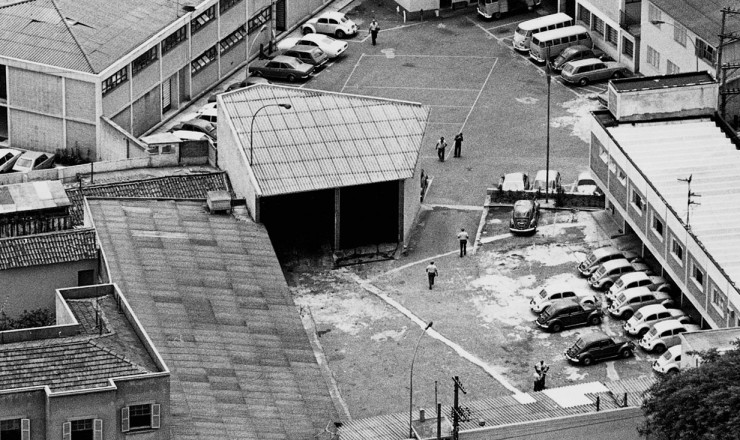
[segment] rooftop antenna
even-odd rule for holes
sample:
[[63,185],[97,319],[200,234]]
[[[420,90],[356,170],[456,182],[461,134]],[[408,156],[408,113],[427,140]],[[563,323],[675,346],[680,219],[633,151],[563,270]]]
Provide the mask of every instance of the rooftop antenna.
[[691,230],[690,221],[690,210],[692,205],[699,205],[701,204],[692,200],[693,197],[701,197],[701,195],[691,191],[691,185],[693,173],[688,178],[682,179],[680,178],[676,180],[687,183],[688,190],[687,195],[687,201],[686,222],[687,230]]

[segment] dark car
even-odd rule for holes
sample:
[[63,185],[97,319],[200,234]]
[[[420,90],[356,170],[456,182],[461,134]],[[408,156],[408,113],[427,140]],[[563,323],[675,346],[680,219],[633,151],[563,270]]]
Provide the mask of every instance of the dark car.
[[316,69],[320,69],[328,62],[329,58],[319,47],[304,45],[297,45],[288,49],[279,51],[274,55],[283,55],[296,58],[308,64],[314,65]]
[[509,228],[512,233],[521,233],[536,232],[539,216],[539,204],[537,201],[529,200],[517,200],[513,207]]
[[297,58],[280,55],[272,59],[268,60],[256,60],[249,65],[249,73],[254,75],[281,79],[285,79],[291,83],[299,79],[308,79],[315,70],[315,66],[303,62]]
[[605,55],[604,52],[594,47],[593,49],[583,45],[574,45],[576,46],[571,46],[563,50],[554,60],[551,64],[551,69],[557,72],[561,71],[563,66],[566,62],[590,58],[598,58],[603,60]]
[[187,121],[178,123],[173,127],[168,132],[181,131],[191,131],[200,132],[205,134],[212,138],[214,141],[217,140],[217,131],[216,126],[209,122],[201,119],[192,119]]
[[634,353],[635,345],[632,341],[621,339],[614,339],[604,334],[596,332],[579,337],[572,347],[566,350],[565,356],[569,361],[581,364],[587,366],[596,361],[613,358],[630,358]]
[[574,299],[564,299],[554,303],[546,308],[536,320],[536,324],[541,328],[555,332],[559,332],[564,328],[585,325],[597,325],[601,323],[602,314],[601,303],[592,304],[588,303],[580,303]]
[[[265,78],[253,76],[248,76],[245,80],[233,83],[228,86],[224,92],[228,92],[253,85],[260,84],[273,84]],[[208,103],[212,103],[217,101],[217,96],[221,93],[225,93],[220,91],[220,93],[215,93],[209,96]]]

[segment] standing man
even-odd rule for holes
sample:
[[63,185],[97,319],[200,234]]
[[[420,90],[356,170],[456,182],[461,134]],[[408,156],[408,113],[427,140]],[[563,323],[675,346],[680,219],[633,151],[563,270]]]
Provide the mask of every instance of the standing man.
[[428,277],[429,289],[432,290],[434,283],[434,281],[435,277],[439,274],[438,270],[433,261],[432,260],[428,266],[427,266],[425,270],[427,274]]
[[463,134],[464,133],[460,132],[455,136],[454,141],[454,157],[458,158],[461,157],[461,148],[463,140]]
[[372,45],[375,46],[376,45],[376,41],[380,28],[380,27],[375,18],[373,18],[369,28],[371,35],[372,41]]
[[469,236],[467,232],[466,232],[464,228],[461,228],[460,232],[456,235],[459,241],[460,249],[460,257],[462,257],[467,254],[466,253],[466,248]]
[[545,389],[545,385],[546,375],[549,370],[549,366],[544,363],[544,360],[541,360],[540,363],[535,365],[535,376],[534,391],[541,391]]
[[444,162],[445,158],[445,150],[447,146],[447,144],[444,137],[440,137],[440,138],[435,147],[438,155],[439,161]]

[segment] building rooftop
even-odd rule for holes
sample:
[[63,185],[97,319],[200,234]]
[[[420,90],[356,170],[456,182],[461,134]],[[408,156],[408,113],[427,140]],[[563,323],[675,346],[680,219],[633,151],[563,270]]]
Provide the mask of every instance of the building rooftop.
[[[413,175],[429,114],[428,108],[416,103],[272,85],[255,85],[218,96],[239,144],[249,159],[253,153],[252,167],[262,196],[268,196],[405,179]],[[272,106],[264,109],[254,120],[253,142],[251,136],[252,116],[265,104],[290,103],[290,110]],[[225,121],[221,126],[229,127]]]
[[611,80],[612,87],[618,92],[661,89],[700,84],[710,84],[715,82],[711,75],[706,72],[689,72],[677,74],[642,77],[623,78]]
[[56,181],[41,181],[13,184],[0,186],[0,214],[7,214],[67,207],[71,204],[61,182]]
[[711,348],[722,349],[733,348],[733,342],[740,340],[740,328],[736,327],[732,328],[726,328],[709,330],[705,330],[698,332],[683,333],[682,337],[687,345],[683,349],[687,351],[691,350],[704,351]]
[[740,167],[740,152],[729,136],[710,117],[678,120],[620,124],[614,124],[605,128],[643,176],[649,176],[651,184],[655,191],[677,215],[684,224],[687,218],[687,183],[678,179],[692,178],[691,191],[701,195],[700,204],[690,207],[690,227],[693,234],[722,269],[733,283],[740,283],[740,256],[737,251],[740,246],[740,235],[737,225],[737,214],[740,210],[740,176],[737,172]]
[[[725,7],[732,6],[733,2],[729,2],[725,0],[649,0],[664,12],[716,48],[719,43],[719,35],[721,28],[722,16],[721,9]],[[728,26],[734,22],[735,26],[732,26],[727,29],[729,32],[739,30],[737,26],[738,22],[730,14],[728,22]]]
[[200,202],[88,199],[111,279],[118,284],[171,370],[172,433],[175,438],[210,438],[309,439],[323,432],[328,423],[339,420],[327,388],[264,226],[230,216],[206,214]]
[[73,230],[0,239],[0,270],[6,270],[27,267],[86,260],[97,259],[98,255],[95,231],[91,229],[79,229]]
[[118,1],[86,0],[29,0],[21,2],[0,3],[0,57],[14,58],[89,73],[99,73],[148,40],[157,33],[186,13],[183,7],[199,5],[203,0],[122,0]]
[[[56,332],[47,333],[50,337],[46,339],[42,336],[26,341],[0,344],[0,391],[35,386],[48,386],[52,392],[97,388],[111,385],[110,380],[119,377],[162,372],[139,338],[132,324],[118,309],[112,288],[84,299],[66,299],[72,313],[80,325],[78,335],[58,338]],[[102,321],[102,329],[95,326],[96,312]]]

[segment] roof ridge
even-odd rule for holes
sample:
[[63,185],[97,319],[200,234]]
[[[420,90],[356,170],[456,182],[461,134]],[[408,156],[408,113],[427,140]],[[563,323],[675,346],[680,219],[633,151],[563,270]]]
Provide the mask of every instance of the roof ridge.
[[18,236],[0,237],[0,243],[6,243],[17,240],[26,239],[24,240],[35,239],[39,239],[56,235],[81,235],[89,233],[95,233],[95,229],[90,227],[85,228],[71,229],[38,233],[27,235]]
[[8,8],[9,7],[16,6],[21,4],[34,2],[37,0],[20,0],[14,3],[7,3],[9,4],[0,5],[0,9]]
[[146,373],[149,371],[147,370],[130,359],[124,356],[119,354],[108,347],[98,343],[97,340],[99,338],[92,338],[88,340],[89,344],[93,345],[99,349],[106,352],[119,360],[128,364],[141,372]]
[[[223,169],[211,172],[203,172],[187,174],[177,174],[151,177],[147,178],[133,180],[117,181],[84,186],[82,188],[83,194],[86,189],[106,188],[116,186],[129,185],[144,182],[150,182],[174,178],[201,177],[221,174],[222,175],[226,173]],[[69,190],[80,190],[77,188],[73,187]]]
[[65,27],[69,33],[71,37],[79,49],[89,68],[92,73],[98,73],[92,64],[86,52],[79,42],[75,34],[69,25],[66,18],[60,9],[55,0],[49,0],[59,15]]

